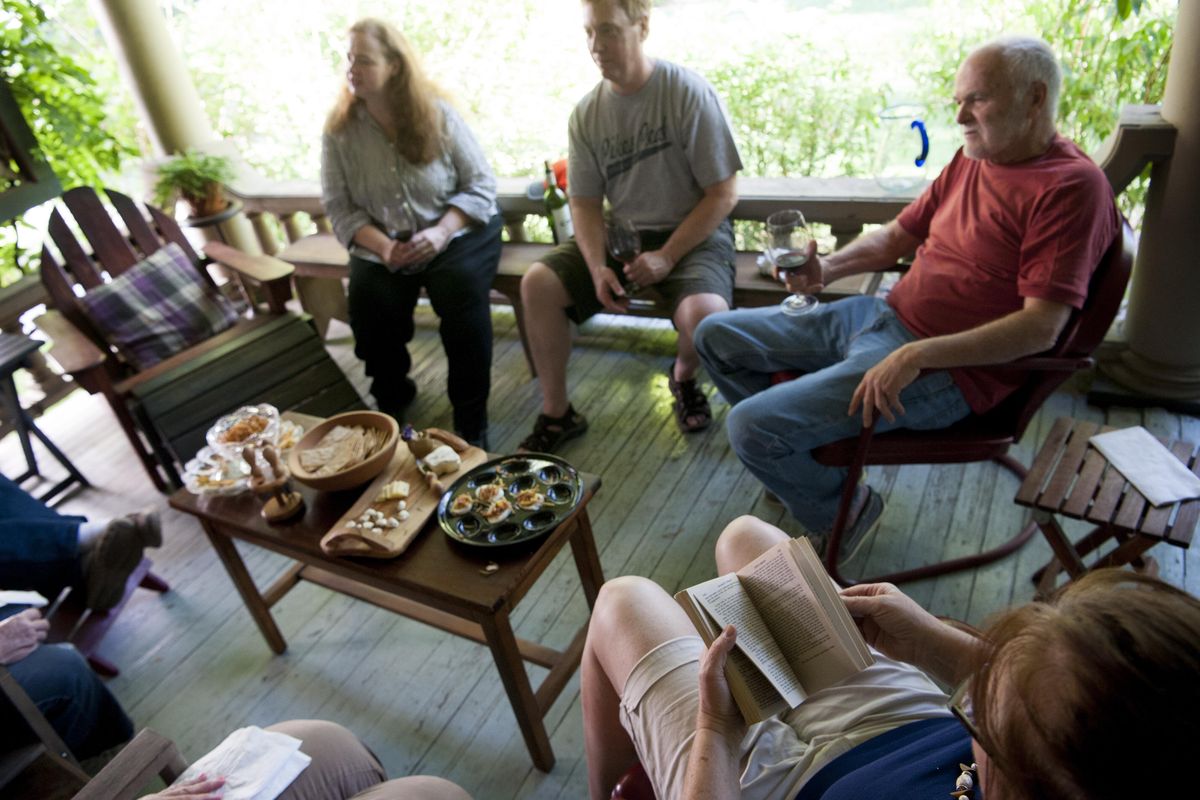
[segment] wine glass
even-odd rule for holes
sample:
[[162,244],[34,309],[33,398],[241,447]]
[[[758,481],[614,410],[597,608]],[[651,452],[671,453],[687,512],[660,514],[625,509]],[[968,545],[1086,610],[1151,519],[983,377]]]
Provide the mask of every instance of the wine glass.
[[388,205],[383,212],[383,221],[385,232],[390,238],[402,242],[408,242],[417,230],[417,223],[415,215],[408,201],[404,199],[396,205]]
[[[776,212],[768,217],[765,224],[765,250],[768,260],[778,271],[785,284],[787,274],[801,269],[807,264],[810,245],[813,239],[800,210],[789,209]],[[819,300],[812,295],[796,293],[786,298],[780,305],[781,312],[790,316],[798,316],[810,312],[819,305]]]
[[[633,222],[626,218],[611,217],[606,226],[606,243],[609,252],[616,261],[627,265],[636,259],[642,251],[641,239],[640,234]],[[635,281],[627,281],[626,288],[631,293],[637,293],[641,288]]]

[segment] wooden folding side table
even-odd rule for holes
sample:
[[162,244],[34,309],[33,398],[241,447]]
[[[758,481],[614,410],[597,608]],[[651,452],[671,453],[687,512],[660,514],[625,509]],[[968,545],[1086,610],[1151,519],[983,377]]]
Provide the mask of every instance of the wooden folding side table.
[[29,357],[43,344],[20,334],[0,333],[0,399],[12,420],[23,450],[27,468],[26,472],[12,480],[19,484],[32,477],[41,475],[31,443],[31,435],[39,440],[49,453],[67,472],[67,476],[37,498],[44,503],[49,503],[73,485],[88,489],[90,483],[59,448],[38,427],[31,416],[20,403],[14,379],[15,370],[27,365]]
[[[1034,509],[1034,519],[1056,555],[1032,576],[1041,596],[1052,590],[1059,574],[1065,571],[1071,581],[1094,569],[1131,564],[1137,569],[1145,565],[1141,554],[1161,541],[1185,548],[1189,547],[1200,512],[1200,498],[1155,507],[1149,505],[1144,496],[1089,443],[1090,436],[1115,428],[1068,418],[1058,418],[1016,495],[1015,502]],[[1192,472],[1200,476],[1200,454],[1193,442],[1163,442]],[[1094,523],[1097,527],[1073,544],[1054,516],[1059,515]],[[1118,544],[1088,567],[1083,559],[1112,539]]]

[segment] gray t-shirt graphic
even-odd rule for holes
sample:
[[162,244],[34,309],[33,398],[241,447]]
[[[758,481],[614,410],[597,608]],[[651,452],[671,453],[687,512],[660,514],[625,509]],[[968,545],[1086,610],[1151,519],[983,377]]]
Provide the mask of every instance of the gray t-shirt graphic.
[[658,59],[648,82],[636,93],[625,97],[614,92],[606,81],[601,81],[575,108],[569,120],[569,193],[579,197],[607,197],[615,215],[631,219],[640,230],[674,229],[701,200],[704,188],[733,176],[742,166],[723,107],[713,87],[695,71]]

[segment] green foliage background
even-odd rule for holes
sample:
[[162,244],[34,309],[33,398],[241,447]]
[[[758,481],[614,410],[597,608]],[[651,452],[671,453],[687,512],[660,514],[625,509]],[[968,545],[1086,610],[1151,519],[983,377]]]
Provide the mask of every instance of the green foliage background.
[[[58,177],[64,189],[83,184],[99,184],[120,167],[124,158],[139,153],[133,141],[116,137],[106,127],[105,95],[117,87],[99,84],[88,67],[70,54],[75,48],[65,29],[52,24],[43,5],[26,0],[0,0],[0,69],[40,145],[44,157]],[[18,221],[0,230],[0,285],[20,277],[30,267],[30,251],[20,246],[23,240],[35,240],[39,232]]]
[[[1115,124],[1121,104],[1158,102],[1162,96],[1176,4],[1173,0],[1021,0],[1005,4],[976,0],[752,0],[660,0],[652,16],[649,52],[691,66],[711,79],[729,110],[748,176],[871,176],[879,139],[877,112],[899,100],[925,103],[934,144],[930,174],[947,162],[958,143],[949,100],[955,67],[970,48],[1003,32],[1044,35],[1063,59],[1066,77],[1060,110],[1061,130],[1094,153]],[[468,117],[499,175],[535,177],[542,159],[566,153],[566,119],[574,103],[598,80],[582,32],[578,3],[567,0],[348,0],[337,5],[318,0],[161,0],[161,7],[218,135],[233,140],[246,160],[268,177],[317,180],[321,125],[343,77],[344,32],[351,21],[370,14],[394,21],[412,39],[429,70]],[[135,194],[147,194],[146,179],[128,159],[117,173],[120,157],[135,152],[150,156],[147,138],[86,0],[0,0],[0,69],[25,81],[38,135],[65,184],[109,182]],[[1125,194],[1122,203],[1136,220],[1144,196],[1144,181]]]

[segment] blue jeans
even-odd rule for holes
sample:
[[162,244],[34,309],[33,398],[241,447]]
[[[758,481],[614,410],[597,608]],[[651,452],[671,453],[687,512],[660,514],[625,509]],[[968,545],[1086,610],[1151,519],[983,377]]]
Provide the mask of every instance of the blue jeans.
[[[861,429],[861,414],[848,416],[849,402],[864,373],[892,352],[917,338],[902,325],[883,299],[858,297],[824,304],[802,317],[788,317],[775,308],[737,310],[711,315],[702,321],[695,334],[697,349],[709,375],[732,408],[727,419],[728,439],[741,460],[812,534],[828,532],[833,524],[847,470],[824,467],[812,459],[813,448],[857,434]],[[967,403],[947,371],[923,376],[900,392],[905,411],[893,424],[880,417],[875,430],[881,432],[897,428],[930,429],[944,428],[970,413]],[[771,374],[789,370],[803,373],[797,380],[771,386]]]
[[78,548],[78,529],[84,517],[62,515],[34,498],[9,479],[0,475],[0,588],[36,590],[52,599],[66,586],[79,584],[82,578]]
[[[132,723],[117,701],[91,669],[83,657],[69,644],[41,645],[24,659],[9,665],[8,669],[78,759],[89,758],[130,739],[133,733]],[[25,742],[34,741],[34,736],[10,705],[0,700],[0,750],[8,751]]]

